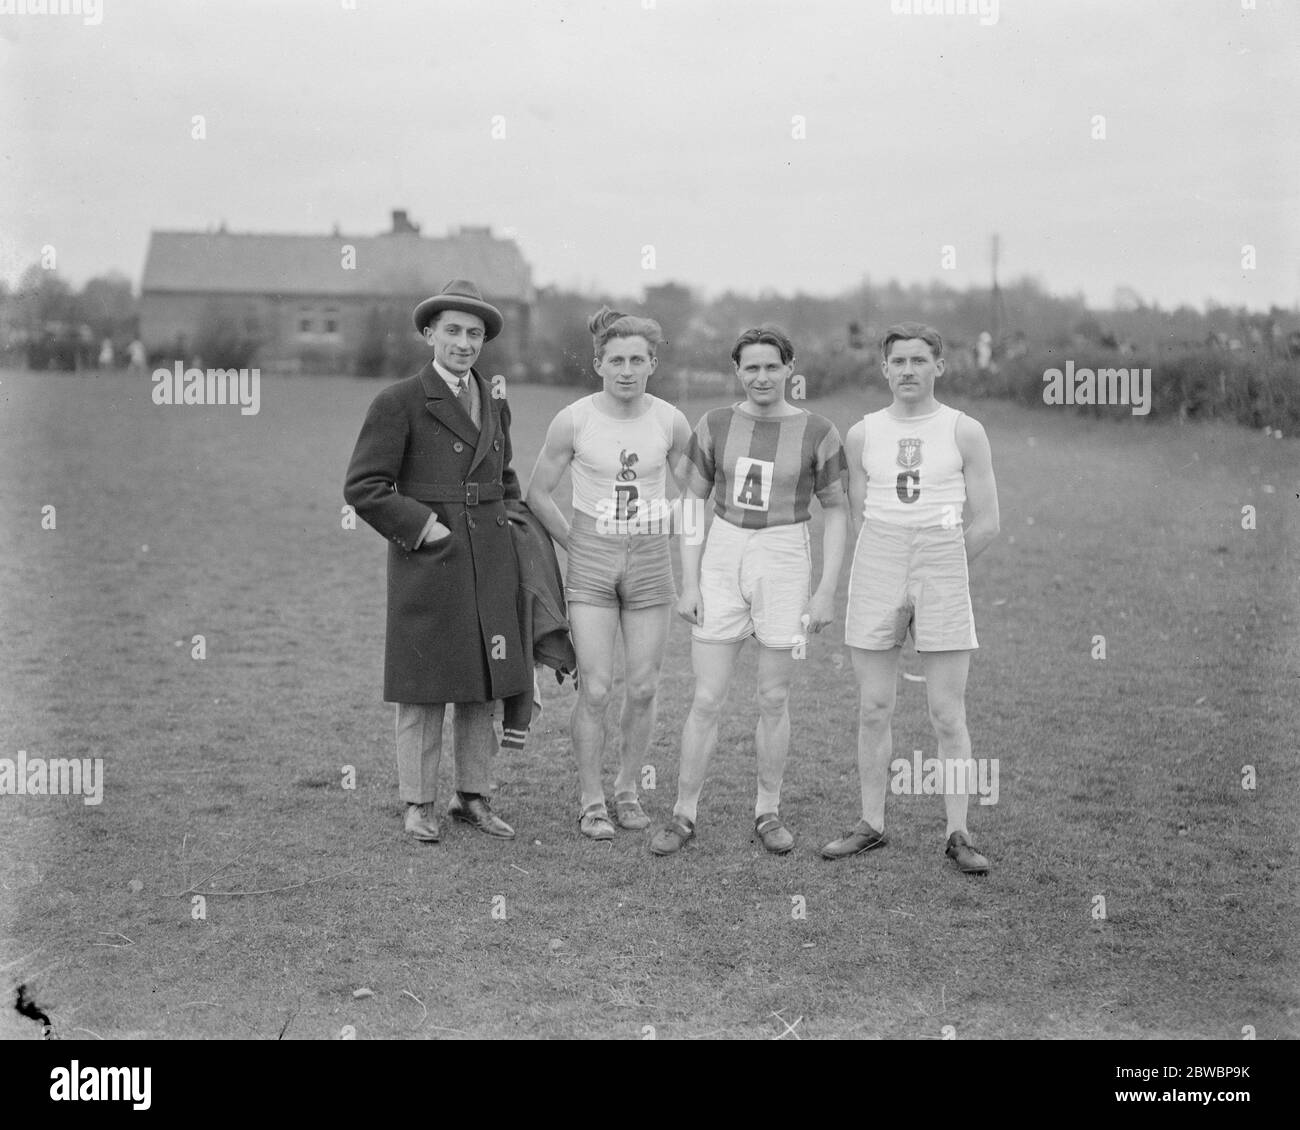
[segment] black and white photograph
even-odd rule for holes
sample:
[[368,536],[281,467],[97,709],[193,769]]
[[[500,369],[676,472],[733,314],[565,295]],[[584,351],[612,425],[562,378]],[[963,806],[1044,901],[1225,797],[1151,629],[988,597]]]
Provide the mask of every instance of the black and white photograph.
[[[1300,7],[1277,0],[0,0],[0,998],[0,1039],[43,1044],[54,1068],[22,1081],[46,1105],[91,1100],[145,1111],[165,1069],[131,1050],[154,1041],[1041,1041],[1116,1051],[1089,1075],[1097,1107],[1249,1105],[1251,1044],[1300,1036],[1296,882],[1300,763]],[[1209,1052],[1141,1055],[1170,1042],[1214,1042]],[[952,1058],[966,1072],[996,1053],[973,1048]]]

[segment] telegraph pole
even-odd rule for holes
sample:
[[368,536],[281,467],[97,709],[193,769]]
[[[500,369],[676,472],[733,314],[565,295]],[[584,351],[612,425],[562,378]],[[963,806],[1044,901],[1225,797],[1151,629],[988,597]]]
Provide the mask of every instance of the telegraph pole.
[[991,317],[992,325],[991,334],[995,348],[1001,339],[1002,325],[1005,318],[1005,312],[1003,300],[998,280],[998,266],[1000,246],[1000,238],[999,234],[993,234],[991,241],[992,284],[991,296],[992,306]]

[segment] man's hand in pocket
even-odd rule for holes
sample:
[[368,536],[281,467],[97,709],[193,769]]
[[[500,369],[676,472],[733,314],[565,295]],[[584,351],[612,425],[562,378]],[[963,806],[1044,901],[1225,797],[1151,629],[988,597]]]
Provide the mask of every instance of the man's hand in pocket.
[[451,533],[450,529],[440,522],[436,514],[431,514],[430,518],[420,535],[417,545],[417,549],[429,547],[446,539]]

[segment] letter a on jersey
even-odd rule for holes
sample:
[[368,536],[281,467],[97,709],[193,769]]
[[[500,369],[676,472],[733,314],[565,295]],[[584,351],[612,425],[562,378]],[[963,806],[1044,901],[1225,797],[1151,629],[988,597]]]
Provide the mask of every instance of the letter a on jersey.
[[737,459],[733,483],[734,496],[732,500],[737,507],[750,510],[767,511],[769,507],[774,468],[774,462],[741,457]]
[[921,465],[922,459],[922,440],[918,438],[903,438],[898,441],[899,447],[897,457],[898,466],[905,469],[912,469]]

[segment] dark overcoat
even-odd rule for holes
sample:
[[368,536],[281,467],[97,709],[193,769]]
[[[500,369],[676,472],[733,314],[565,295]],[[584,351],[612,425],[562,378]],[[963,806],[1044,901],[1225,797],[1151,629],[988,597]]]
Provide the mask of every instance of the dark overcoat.
[[[518,499],[521,493],[512,462],[509,407],[474,370],[472,374],[480,395],[482,427],[478,428],[430,363],[417,375],[384,388],[370,406],[347,471],[344,496],[358,514],[389,541],[384,700],[409,703],[484,702],[513,695],[532,687],[531,658],[524,654],[516,608],[519,573],[503,499]],[[411,550],[433,512],[452,533],[443,541]]]

